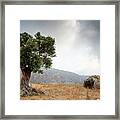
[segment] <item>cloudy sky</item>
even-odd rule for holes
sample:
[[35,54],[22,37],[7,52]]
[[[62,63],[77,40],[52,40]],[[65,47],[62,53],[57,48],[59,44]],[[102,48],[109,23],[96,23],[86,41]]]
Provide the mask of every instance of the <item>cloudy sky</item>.
[[62,70],[69,71],[82,75],[87,75],[100,74],[100,21],[98,20],[43,20],[21,20],[20,23],[20,32],[27,32],[33,35],[37,32],[41,32],[41,35],[50,36],[52,36],[56,41],[56,55],[58,55],[54,58],[53,59],[53,63],[52,68],[54,68]]

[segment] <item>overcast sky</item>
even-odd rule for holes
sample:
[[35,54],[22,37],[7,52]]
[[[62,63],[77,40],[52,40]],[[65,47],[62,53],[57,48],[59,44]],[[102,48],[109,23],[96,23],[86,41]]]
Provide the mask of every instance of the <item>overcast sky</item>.
[[27,32],[33,35],[38,31],[42,34],[40,35],[51,36],[56,39],[56,55],[58,55],[54,58],[53,59],[53,63],[52,68],[54,68],[62,70],[69,71],[82,75],[87,75],[100,74],[100,21],[98,20],[43,20],[21,20],[20,25],[20,32]]

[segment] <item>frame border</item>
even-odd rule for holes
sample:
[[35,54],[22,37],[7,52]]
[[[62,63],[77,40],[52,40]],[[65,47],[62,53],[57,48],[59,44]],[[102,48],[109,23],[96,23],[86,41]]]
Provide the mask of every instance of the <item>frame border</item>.
[[[1,4],[1,41],[1,46],[0,57],[1,61],[0,66],[1,73],[0,78],[1,79],[0,84],[1,89],[0,90],[0,111],[1,109],[0,115],[0,119],[109,119],[119,119],[120,116],[119,115],[119,94],[119,57],[120,57],[119,54],[119,32],[120,34],[119,30],[120,24],[119,25],[120,11],[120,1],[118,0],[99,0],[101,1],[93,0],[94,1],[88,0],[90,1],[84,0],[76,0],[78,1],[71,0],[65,1],[49,0],[45,1],[47,0],[43,1],[2,1]],[[5,115],[5,5],[115,5],[115,115]]]

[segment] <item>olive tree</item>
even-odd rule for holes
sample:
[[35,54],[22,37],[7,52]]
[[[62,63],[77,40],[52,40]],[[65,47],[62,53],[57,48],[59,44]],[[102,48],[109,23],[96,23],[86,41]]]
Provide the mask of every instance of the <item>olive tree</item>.
[[38,32],[33,36],[29,34],[26,32],[22,33],[20,33],[20,67],[22,75],[21,80],[21,95],[28,95],[32,94],[32,90],[33,90],[29,85],[31,74],[32,72],[35,73],[37,72],[42,74],[44,69],[50,68],[52,64],[52,57],[55,57],[55,39],[49,36],[46,37],[41,35],[40,32]]

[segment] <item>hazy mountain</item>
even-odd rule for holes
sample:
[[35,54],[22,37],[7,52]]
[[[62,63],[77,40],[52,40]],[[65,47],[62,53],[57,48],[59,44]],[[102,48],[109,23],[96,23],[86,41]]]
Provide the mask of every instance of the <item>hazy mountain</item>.
[[47,69],[49,70],[44,70],[43,73],[44,74],[32,73],[30,82],[31,81],[33,83],[83,83],[83,81],[87,79],[89,76],[81,76],[75,73],[61,70],[55,69]]

